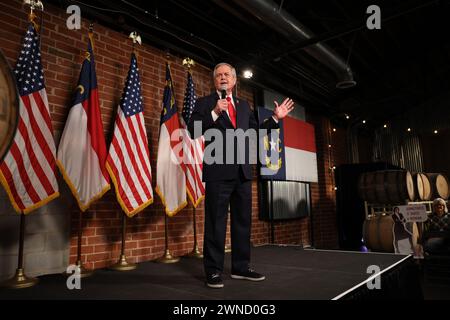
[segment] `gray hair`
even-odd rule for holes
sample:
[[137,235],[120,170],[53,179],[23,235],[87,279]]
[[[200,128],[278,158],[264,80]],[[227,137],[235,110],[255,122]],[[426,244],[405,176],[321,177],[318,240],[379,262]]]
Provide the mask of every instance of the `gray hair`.
[[436,198],[435,200],[434,198],[433,205],[433,210],[434,212],[434,207],[438,205],[438,204],[442,204],[444,207],[444,212],[447,213],[448,213],[448,209],[446,203],[446,201],[444,199],[440,198]]
[[227,66],[231,69],[232,75],[235,77],[233,78],[237,78],[237,76],[236,69],[231,65],[227,63],[223,62],[218,64],[217,64],[214,69],[213,75],[214,79],[216,76],[216,72],[219,67],[223,66]]

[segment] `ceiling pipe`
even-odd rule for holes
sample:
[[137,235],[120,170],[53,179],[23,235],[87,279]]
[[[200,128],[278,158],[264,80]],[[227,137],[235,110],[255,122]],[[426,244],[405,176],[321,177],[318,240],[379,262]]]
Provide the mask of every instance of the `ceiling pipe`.
[[[296,19],[274,2],[270,0],[232,0],[238,5],[245,9],[270,27],[287,38],[295,42],[307,40],[315,37],[313,33],[300,23]],[[352,70],[348,65],[341,57],[325,44],[317,43],[303,49],[310,55],[335,72],[337,79],[336,88],[343,89],[354,87],[357,83],[354,79]]]

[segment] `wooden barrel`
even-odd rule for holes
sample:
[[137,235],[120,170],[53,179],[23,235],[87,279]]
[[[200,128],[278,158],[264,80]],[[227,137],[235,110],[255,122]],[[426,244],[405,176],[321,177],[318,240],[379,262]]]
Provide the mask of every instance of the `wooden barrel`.
[[[382,215],[373,217],[364,221],[363,228],[363,235],[365,246],[372,251],[379,252],[395,252],[394,245],[394,221],[391,215]],[[412,238],[413,252],[418,244],[419,232],[418,228],[417,223],[413,223],[413,234]]]
[[388,252],[394,252],[393,237],[393,229],[394,221],[390,215],[386,215],[382,216],[377,216],[370,219],[364,221],[363,228],[363,235],[365,246],[373,251]]
[[414,200],[420,201],[418,188],[417,187],[417,178],[418,172],[411,172],[412,177],[413,181],[414,192],[415,198]]
[[429,179],[427,175],[423,173],[417,173],[415,180],[416,187],[418,192],[418,199],[421,201],[426,201],[430,200],[432,196],[432,192],[431,185]]
[[387,170],[381,171],[367,172],[360,175],[358,185],[359,194],[362,199],[370,203],[381,204],[397,204],[404,203],[406,200],[415,201],[414,186],[412,176],[409,171],[401,170]]
[[18,97],[15,80],[10,69],[6,59],[0,50],[0,162],[2,161],[4,156],[9,149],[15,134],[18,121],[19,110]]
[[444,174],[438,173],[425,173],[428,178],[430,183],[431,189],[431,197],[430,201],[436,198],[441,198],[445,200],[449,198],[450,193],[449,182],[447,178]]

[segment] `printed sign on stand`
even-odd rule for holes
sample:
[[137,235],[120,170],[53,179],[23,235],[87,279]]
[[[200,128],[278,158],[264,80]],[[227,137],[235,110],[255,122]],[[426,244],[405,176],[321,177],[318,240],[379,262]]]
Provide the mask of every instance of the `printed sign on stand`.
[[394,207],[392,216],[394,224],[393,225],[393,236],[395,253],[404,254],[413,254],[415,258],[423,258],[421,247],[418,243],[419,232],[418,231],[417,223],[423,222],[427,220],[426,206],[422,204],[415,204],[411,205]]

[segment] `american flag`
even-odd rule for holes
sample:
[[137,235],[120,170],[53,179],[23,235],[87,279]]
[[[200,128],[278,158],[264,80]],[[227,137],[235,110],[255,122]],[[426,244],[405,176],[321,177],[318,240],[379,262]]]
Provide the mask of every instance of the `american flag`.
[[202,172],[204,148],[204,140],[203,136],[193,140],[190,137],[186,127],[192,114],[197,97],[195,93],[195,88],[191,73],[189,70],[187,80],[187,85],[185,93],[184,102],[182,113],[182,126],[187,130],[183,130],[185,135],[183,139],[184,145],[183,144],[184,167],[186,178],[186,186],[188,195],[194,207],[198,206],[204,197],[205,191],[205,187],[202,181]]
[[115,129],[107,160],[107,167],[116,189],[116,195],[121,206],[125,213],[130,217],[138,213],[153,202],[153,190],[151,184],[152,179],[151,174],[150,156],[143,114],[143,102],[141,92],[141,85],[136,57],[133,52],[127,79],[115,122]]
[[53,135],[53,131],[41,62],[40,39],[34,27],[30,24],[26,33],[22,49],[14,71],[20,96],[20,116],[17,131],[12,145],[4,160],[0,165],[0,179],[9,196],[14,208],[17,212],[26,214],[44,205],[60,195],[55,174],[56,163],[55,158],[56,149]]

